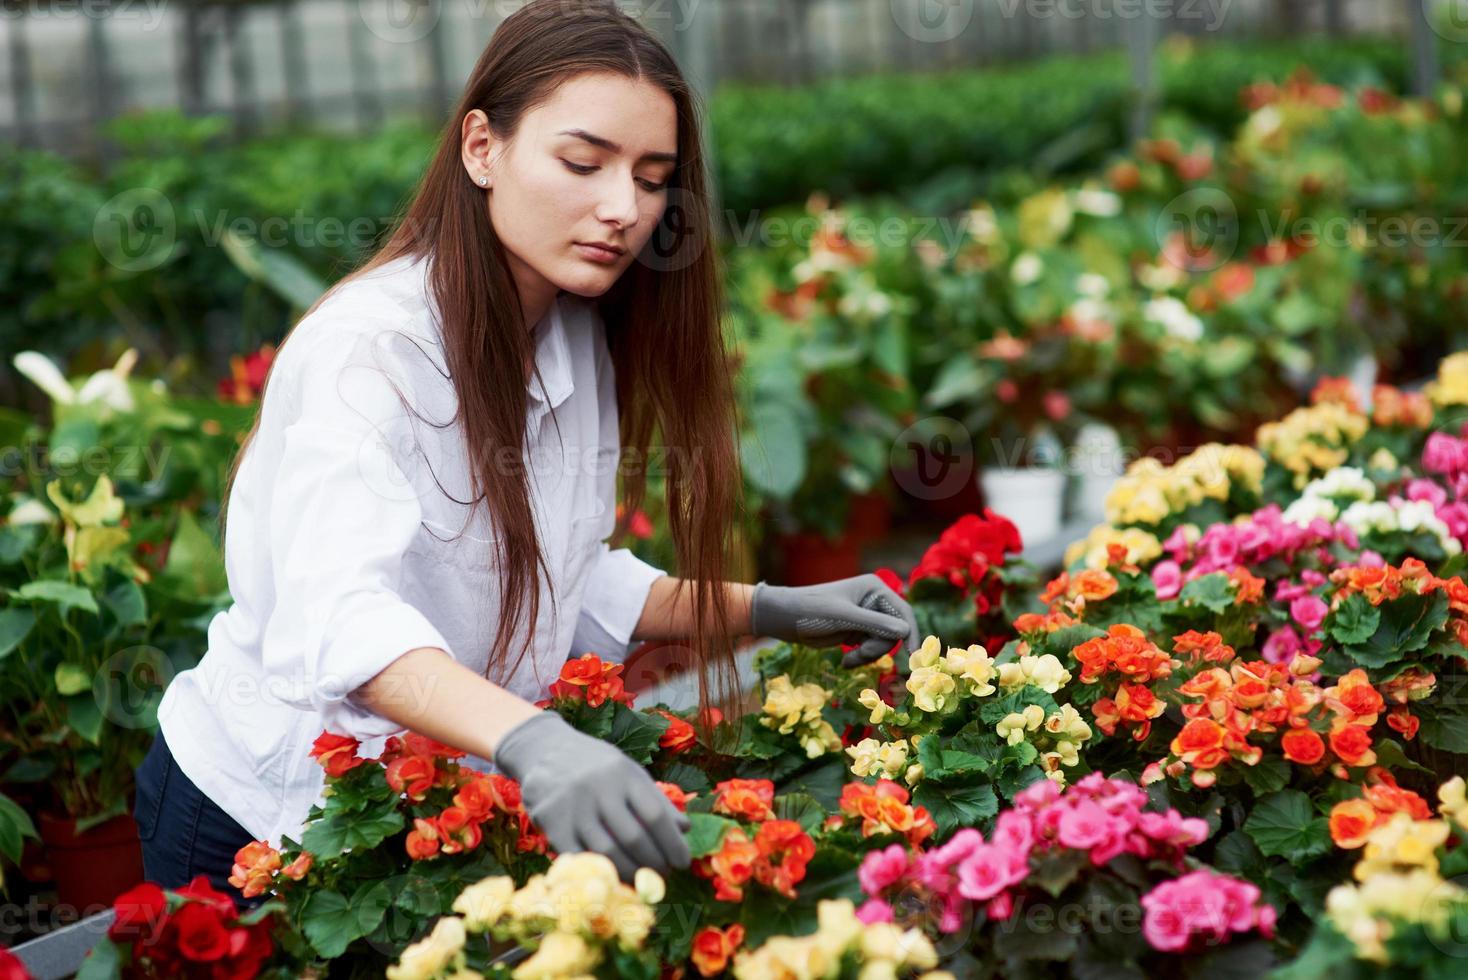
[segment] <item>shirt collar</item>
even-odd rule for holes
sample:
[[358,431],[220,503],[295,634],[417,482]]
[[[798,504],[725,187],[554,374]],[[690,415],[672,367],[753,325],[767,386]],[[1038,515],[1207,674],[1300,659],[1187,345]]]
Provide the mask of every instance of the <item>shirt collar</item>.
[[554,409],[564,402],[573,391],[573,373],[561,299],[558,294],[536,331],[537,343],[535,359],[536,368],[540,375],[540,385],[532,375],[527,388],[530,398],[539,403],[542,410]]

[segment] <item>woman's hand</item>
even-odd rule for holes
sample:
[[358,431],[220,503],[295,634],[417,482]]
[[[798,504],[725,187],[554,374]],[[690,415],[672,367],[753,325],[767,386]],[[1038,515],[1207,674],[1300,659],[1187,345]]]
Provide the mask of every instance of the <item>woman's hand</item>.
[[595,851],[612,859],[622,879],[630,884],[637,868],[646,866],[666,875],[670,869],[686,869],[690,863],[690,849],[683,835],[690,825],[688,818],[668,800],[645,769],[612,744],[580,732],[552,711],[543,711],[510,729],[497,744],[492,761],[520,784],[522,800],[529,815],[557,852]]
[[814,645],[861,644],[843,657],[843,667],[858,667],[874,661],[891,649],[895,641],[905,640],[910,650],[920,644],[916,619],[909,604],[875,574],[868,574],[807,587],[781,587],[758,583],[751,599],[751,629],[755,634]]

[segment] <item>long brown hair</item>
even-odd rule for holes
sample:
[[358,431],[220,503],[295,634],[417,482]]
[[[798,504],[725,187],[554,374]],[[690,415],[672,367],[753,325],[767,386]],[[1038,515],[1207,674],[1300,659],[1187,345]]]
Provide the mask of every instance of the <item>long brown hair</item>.
[[[619,541],[645,496],[652,437],[661,436],[667,516],[677,555],[677,573],[694,597],[688,666],[698,671],[700,729],[711,706],[737,725],[741,712],[724,584],[741,481],[735,439],[733,386],[719,319],[722,302],[696,100],[671,55],[659,40],[608,0],[535,0],[502,21],[476,64],[424,176],[386,244],[333,288],[404,256],[427,256],[427,281],[441,319],[446,365],[459,400],[459,416],[467,443],[476,505],[484,501],[498,533],[496,561],[503,581],[500,623],[488,663],[500,665],[519,621],[538,622],[540,577],[546,569],[535,531],[523,461],[496,448],[525,445],[527,390],[499,379],[523,377],[534,350],[502,244],[494,231],[482,189],[474,184],[461,163],[460,123],[474,108],[484,112],[497,139],[511,139],[525,111],[545,101],[560,83],[583,72],[609,72],[656,85],[671,95],[678,116],[677,163],[668,183],[669,204],[646,249],[598,303],[615,369],[622,449],[622,517],[615,536]],[[259,428],[258,413],[225,482],[226,502],[246,446]]]

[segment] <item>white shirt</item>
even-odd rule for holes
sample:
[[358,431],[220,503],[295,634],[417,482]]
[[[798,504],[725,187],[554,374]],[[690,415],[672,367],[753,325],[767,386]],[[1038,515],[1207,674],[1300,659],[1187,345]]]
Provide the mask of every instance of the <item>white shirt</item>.
[[[272,369],[255,437],[245,451],[229,501],[224,561],[233,605],[211,619],[206,653],[198,665],[174,677],[159,706],[159,726],[183,773],[252,835],[278,846],[283,833],[297,840],[311,804],[319,802],[324,774],[307,752],[323,729],[360,738],[366,755],[378,755],[384,738],[404,730],[346,696],[412,648],[436,647],[483,674],[500,615],[489,516],[482,504],[470,522],[467,452],[442,349],[440,327],[426,289],[426,261],[401,258],[343,287],[299,323]],[[653,580],[665,573],[604,542],[613,529],[619,441],[613,368],[595,303],[563,293],[535,328],[538,383],[528,385],[526,465],[539,542],[551,575],[542,575],[540,617],[533,634],[524,623],[491,679],[527,700],[543,699],[567,658],[591,651],[612,662],[624,659]],[[511,677],[503,673],[527,646],[524,662]],[[487,760],[470,758],[476,768],[493,769]]]

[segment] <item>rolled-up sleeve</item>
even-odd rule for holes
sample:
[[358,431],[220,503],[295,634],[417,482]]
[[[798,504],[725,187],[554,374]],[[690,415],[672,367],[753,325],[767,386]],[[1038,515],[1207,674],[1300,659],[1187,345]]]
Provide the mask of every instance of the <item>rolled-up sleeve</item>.
[[612,549],[603,542],[587,580],[573,642],[573,656],[592,651],[608,662],[624,662],[632,647],[632,635],[645,607],[652,582],[667,573],[637,558],[629,549]]
[[271,491],[269,530],[275,597],[263,640],[263,667],[283,686],[283,699],[322,714],[323,729],[365,739],[401,731],[403,727],[360,706],[349,695],[404,654],[419,647],[436,647],[452,654],[443,636],[418,609],[404,601],[400,593],[403,555],[419,530],[422,505],[402,460],[412,456],[393,440],[411,444],[408,416],[399,392],[401,382],[374,353],[372,343],[358,334],[318,340],[290,359],[288,343],[270,383],[280,380],[289,414],[279,445],[278,477]]

